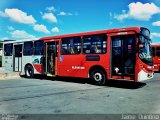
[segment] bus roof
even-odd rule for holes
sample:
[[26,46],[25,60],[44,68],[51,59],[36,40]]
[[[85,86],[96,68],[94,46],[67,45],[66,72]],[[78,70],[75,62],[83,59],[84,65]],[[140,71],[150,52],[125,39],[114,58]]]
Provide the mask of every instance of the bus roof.
[[[21,43],[29,41],[35,41],[35,40],[29,39],[26,39],[22,40],[7,40],[3,41],[4,44],[9,43]],[[35,39],[37,40],[39,39]]]
[[54,39],[58,39],[66,37],[82,36],[84,35],[97,34],[110,33],[115,32],[119,32],[130,31],[128,30],[133,31],[133,30],[137,31],[141,28],[145,28],[146,27],[134,26],[136,27],[132,27],[120,28],[110,29],[106,30],[102,30],[89,32],[76,33],[72,34],[67,34],[55,36],[51,36],[45,37],[40,38],[40,40]]

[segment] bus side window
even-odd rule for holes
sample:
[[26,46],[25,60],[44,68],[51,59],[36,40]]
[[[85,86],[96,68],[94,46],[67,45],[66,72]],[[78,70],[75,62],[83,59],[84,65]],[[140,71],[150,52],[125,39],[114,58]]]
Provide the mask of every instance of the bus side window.
[[33,42],[31,41],[29,42],[24,42],[23,55],[25,56],[29,56],[33,54]]
[[76,54],[80,54],[81,52],[81,38],[79,37],[71,37],[67,38],[62,38],[61,50],[61,54],[64,55]]
[[61,50],[61,54],[66,54],[67,52],[67,50],[64,46]]
[[84,36],[83,39],[83,53],[90,54],[102,54],[106,53],[107,36],[103,34],[98,34],[100,35],[96,35]]
[[157,47],[156,50],[156,56],[160,57],[160,47]]
[[154,58],[155,56],[155,47],[152,47],[152,54]]
[[15,57],[22,57],[22,45],[15,45]]
[[9,44],[5,44],[4,47],[4,56],[12,56],[13,44],[11,43]]
[[34,55],[43,55],[44,53],[44,42],[42,41],[38,41],[40,40],[34,42]]

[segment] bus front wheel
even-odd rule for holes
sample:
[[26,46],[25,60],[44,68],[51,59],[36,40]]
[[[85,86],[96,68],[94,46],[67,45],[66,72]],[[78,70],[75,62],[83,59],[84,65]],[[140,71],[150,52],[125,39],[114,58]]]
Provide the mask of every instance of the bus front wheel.
[[28,78],[32,78],[34,74],[34,71],[32,66],[31,65],[27,65],[25,68],[25,76]]
[[93,70],[90,74],[90,76],[91,80],[95,83],[93,84],[100,85],[104,85],[106,82],[106,77],[105,73],[101,70]]

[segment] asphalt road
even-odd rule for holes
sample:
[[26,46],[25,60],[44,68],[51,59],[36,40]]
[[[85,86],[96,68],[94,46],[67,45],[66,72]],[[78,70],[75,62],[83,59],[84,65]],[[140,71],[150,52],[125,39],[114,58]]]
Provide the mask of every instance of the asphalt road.
[[140,113],[160,113],[160,73],[156,73],[154,78],[150,80],[145,81],[145,83],[138,84],[134,84],[130,82],[114,81],[109,82],[107,86],[96,86],[85,82],[85,80],[72,79],[68,78],[64,78],[60,80],[33,79],[25,79],[25,78],[2,80],[0,82],[0,113],[19,114],[68,114],[68,113],[73,114],[118,114],[129,113],[133,114]]

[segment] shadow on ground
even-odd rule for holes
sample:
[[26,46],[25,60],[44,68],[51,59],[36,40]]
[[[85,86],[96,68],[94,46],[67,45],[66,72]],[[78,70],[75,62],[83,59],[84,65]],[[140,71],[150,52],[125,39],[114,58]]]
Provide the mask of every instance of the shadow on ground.
[[[129,81],[113,80],[108,80],[106,84],[106,85],[103,86],[110,87],[120,88],[127,89],[136,89],[144,87],[146,84],[147,83],[137,82]],[[76,78],[64,77],[48,77],[40,75],[35,75],[34,78],[36,79],[45,80],[60,81],[69,82],[83,84],[93,84],[93,82],[89,79]]]
[[139,82],[127,81],[114,80],[110,80],[108,81],[106,86],[119,88],[130,89],[136,89],[144,87],[146,84],[146,83]]

